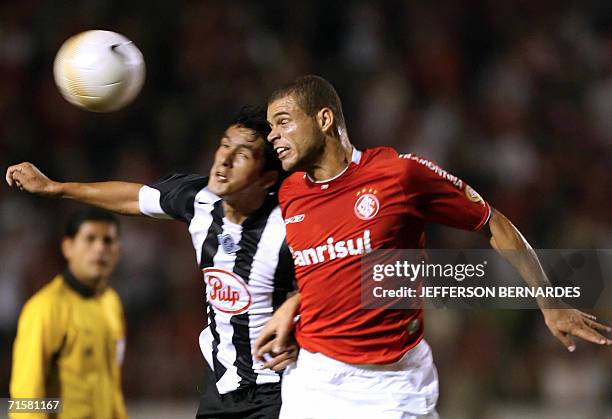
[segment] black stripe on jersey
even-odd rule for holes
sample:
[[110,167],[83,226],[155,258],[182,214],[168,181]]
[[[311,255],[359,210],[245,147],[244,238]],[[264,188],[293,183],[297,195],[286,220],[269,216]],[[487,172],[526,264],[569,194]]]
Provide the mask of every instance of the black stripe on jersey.
[[[213,206],[211,214],[213,218],[207,233],[207,236],[202,245],[200,269],[214,266],[213,260],[219,248],[218,235],[222,233],[223,211],[222,201],[218,200]],[[220,338],[216,325],[214,309],[210,306],[208,311],[209,317],[209,325],[213,339],[212,346],[213,368],[217,382],[225,374],[226,368],[218,361],[218,346],[220,342]],[[206,296],[206,282],[204,282],[204,291]]]
[[160,205],[165,213],[176,219],[189,223],[194,215],[194,202],[196,194],[208,184],[208,177],[192,174],[171,174],[148,186],[156,189],[160,191]]
[[295,282],[293,258],[287,244],[286,240],[283,240],[279,253],[278,263],[273,278],[273,286],[272,303],[274,312],[286,300],[287,294],[295,289]]
[[[240,248],[237,252],[233,271],[241,277],[248,283],[252,267],[254,256],[256,252],[268,219],[270,213],[276,204],[275,199],[269,198],[260,209],[253,213],[244,221],[242,235],[239,244]],[[239,315],[233,316],[230,320],[234,330],[232,341],[236,349],[236,360],[234,364],[237,368],[237,372],[241,379],[239,384],[239,388],[256,383],[256,375],[253,369],[252,354],[252,350],[250,342],[249,325],[249,316],[248,311]]]

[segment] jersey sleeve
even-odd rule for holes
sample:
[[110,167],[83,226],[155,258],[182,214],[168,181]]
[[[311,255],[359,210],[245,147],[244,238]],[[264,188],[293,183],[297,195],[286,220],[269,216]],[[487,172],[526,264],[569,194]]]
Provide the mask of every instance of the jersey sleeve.
[[279,253],[279,260],[274,275],[273,307],[275,311],[286,299],[288,294],[296,289],[293,257],[285,239],[282,244]]
[[[62,323],[55,314],[51,299],[44,295],[36,295],[25,304],[19,318],[17,335],[14,342],[10,387],[10,394],[12,398],[35,398],[46,397],[45,382],[48,368],[54,355],[56,355],[61,348],[65,334]],[[19,413],[18,417],[22,418],[29,417]]]
[[152,184],[143,186],[139,192],[139,205],[141,213],[148,216],[156,218],[170,218],[188,222],[193,218],[194,208],[194,201],[196,194],[208,184],[208,177],[191,174],[172,174],[163,178]]
[[432,222],[466,230],[478,230],[487,222],[491,214],[491,209],[488,203],[472,188],[466,183],[429,160],[411,154],[399,155],[400,159],[405,160],[401,170],[400,179],[411,213],[426,222]]

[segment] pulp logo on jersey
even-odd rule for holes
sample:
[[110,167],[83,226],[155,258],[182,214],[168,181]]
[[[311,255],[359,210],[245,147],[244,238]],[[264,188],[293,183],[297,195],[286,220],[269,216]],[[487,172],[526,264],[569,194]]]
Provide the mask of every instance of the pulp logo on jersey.
[[290,248],[293,256],[295,265],[300,266],[306,266],[321,263],[339,258],[370,253],[372,251],[370,235],[370,231],[366,229],[360,237],[354,239],[342,240],[336,242],[333,237],[329,237],[325,244],[319,245],[315,247],[295,251]]
[[305,214],[300,214],[284,219],[285,224],[298,223],[302,222],[304,220],[305,216]]
[[368,189],[364,188],[357,193],[358,198],[355,203],[354,210],[355,214],[359,219],[363,220],[367,220],[371,219],[376,216],[379,210],[380,206],[378,199],[376,196],[377,190],[370,188]]
[[244,280],[234,273],[220,268],[203,268],[205,284],[206,282],[207,299],[208,303],[219,311],[230,314],[239,314],[247,310],[250,306],[252,301],[252,297]]

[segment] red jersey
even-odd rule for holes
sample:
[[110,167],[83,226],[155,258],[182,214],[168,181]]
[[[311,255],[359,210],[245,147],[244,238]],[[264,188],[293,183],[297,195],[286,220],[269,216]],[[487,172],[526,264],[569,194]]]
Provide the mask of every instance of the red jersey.
[[430,161],[410,154],[400,156],[393,148],[381,147],[362,151],[354,150],[352,161],[344,172],[329,181],[314,182],[303,172],[294,173],[284,181],[279,194],[279,200],[286,226],[288,243],[294,258],[296,279],[301,296],[300,319],[296,326],[296,338],[300,346],[312,352],[318,352],[344,362],[358,364],[381,364],[395,362],[423,338],[422,310],[361,309],[361,272],[360,255],[375,249],[403,249],[424,248],[424,223],[433,222],[469,230],[476,230],[486,223],[490,215],[489,205],[468,185]]

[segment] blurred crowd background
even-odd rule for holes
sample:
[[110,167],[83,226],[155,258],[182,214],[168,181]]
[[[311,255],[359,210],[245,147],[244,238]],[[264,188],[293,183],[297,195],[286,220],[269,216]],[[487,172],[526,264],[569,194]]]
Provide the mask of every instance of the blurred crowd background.
[[[149,183],[169,172],[208,172],[214,149],[227,122],[243,104],[264,103],[272,88],[301,74],[316,73],[332,81],[343,100],[350,138],[360,148],[383,145],[429,157],[469,183],[517,225],[536,248],[612,248],[612,1],[496,1],[492,0],[398,1],[121,1],[89,0],[65,2],[22,0],[0,2],[0,168],[28,159],[54,179],[80,181],[121,180]],[[579,343],[577,353],[569,354],[549,334],[538,311],[431,311],[427,313],[428,336],[441,377],[440,413],[447,418],[609,418],[612,413],[612,350]],[[196,338],[204,325],[201,278],[184,224],[123,217],[123,260],[112,282],[124,301],[128,323],[128,341],[124,372],[124,389],[129,402],[147,405],[148,401],[181,403],[195,413],[202,362]],[[64,266],[58,246],[66,214],[79,205],[29,196],[0,185],[0,395],[8,394],[11,348],[19,310],[26,299]],[[147,81],[139,98],[125,110],[110,114],[89,114],[70,105],[59,95],[52,78],[53,57],[68,36],[93,27],[121,32],[140,46],[147,64]],[[450,229],[431,229],[428,242],[431,247],[488,247],[482,238]],[[612,312],[601,312],[602,319],[612,320]]]

